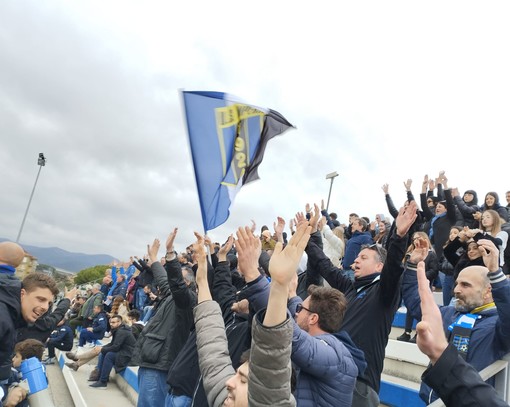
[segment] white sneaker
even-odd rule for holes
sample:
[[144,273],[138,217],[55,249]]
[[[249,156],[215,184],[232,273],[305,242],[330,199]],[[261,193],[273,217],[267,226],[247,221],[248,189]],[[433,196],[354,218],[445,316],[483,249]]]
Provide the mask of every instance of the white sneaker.
[[106,338],[108,338],[112,336],[112,333],[110,332],[106,332],[104,336]]
[[83,347],[84,349],[93,348],[96,346],[94,343],[90,342],[86,342],[84,346]]

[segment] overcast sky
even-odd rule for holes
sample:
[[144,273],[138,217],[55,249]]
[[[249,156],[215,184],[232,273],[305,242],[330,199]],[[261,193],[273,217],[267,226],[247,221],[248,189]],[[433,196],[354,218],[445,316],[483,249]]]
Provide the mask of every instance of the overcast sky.
[[237,195],[229,221],[209,234],[214,240],[223,241],[230,232],[254,219],[258,225],[271,224],[279,214],[288,220],[307,203],[327,199],[330,183],[324,176],[337,170],[330,206],[344,222],[352,211],[373,219],[376,213],[387,212],[381,185],[388,182],[395,204],[406,200],[402,181],[411,177],[418,197],[424,173],[434,176],[444,169],[453,187],[477,190],[481,200],[487,191],[497,191],[505,206],[504,194],[510,187],[508,167],[510,122],[510,2],[453,1],[449,2],[367,1],[298,2],[294,1],[222,2],[133,1],[0,1],[0,133],[3,146],[0,150],[0,236],[15,241],[38,170],[37,155],[43,151],[48,164],[42,169],[20,243],[93,254],[106,253],[121,259],[145,253],[146,244],[156,236],[164,240],[172,227],[180,227],[177,245],[179,251],[193,240],[192,230],[202,230],[198,200],[178,89],[229,92],[252,104],[277,110],[297,127],[269,142],[259,173],[261,179],[244,187]]

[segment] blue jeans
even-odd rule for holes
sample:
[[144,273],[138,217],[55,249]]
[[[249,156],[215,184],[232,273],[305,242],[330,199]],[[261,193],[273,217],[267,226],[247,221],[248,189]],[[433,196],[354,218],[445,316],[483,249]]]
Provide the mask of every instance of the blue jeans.
[[143,287],[139,287],[136,291],[135,296],[135,308],[142,312],[143,310],[147,295],[144,291]]
[[108,382],[110,373],[115,364],[115,359],[118,352],[109,352],[105,355],[102,353],[99,354],[97,369],[100,371],[100,381],[105,383]]
[[164,406],[166,397],[169,389],[166,381],[168,372],[159,370],[141,367],[138,369],[138,384],[139,390],[137,407],[145,407]]
[[144,311],[143,315],[142,320],[143,323],[147,323],[151,317],[153,312],[153,306],[146,306],[145,308],[144,306]]
[[189,397],[184,395],[180,396],[177,396],[170,393],[167,393],[165,401],[165,407],[190,407],[191,405],[192,399]]
[[80,333],[78,346],[83,346],[87,342],[94,342],[103,338],[105,336],[83,329]]

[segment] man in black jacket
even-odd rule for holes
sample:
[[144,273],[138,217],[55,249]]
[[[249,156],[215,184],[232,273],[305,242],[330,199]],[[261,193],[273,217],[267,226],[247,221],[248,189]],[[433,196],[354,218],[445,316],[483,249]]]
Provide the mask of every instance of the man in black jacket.
[[170,367],[188,338],[193,321],[193,314],[192,309],[196,304],[196,294],[193,288],[187,286],[184,281],[182,268],[176,257],[173,247],[173,243],[177,232],[176,227],[168,238],[166,243],[167,251],[165,269],[159,261],[158,252],[160,241],[156,238],[149,249],[152,273],[154,277],[154,284],[160,288],[161,300],[155,308],[152,316],[141,333],[136,343],[132,364],[139,365],[138,376],[139,395],[138,402],[138,407],[148,407],[164,405],[168,389],[166,378]]
[[118,315],[113,315],[110,319],[110,323],[112,335],[112,340],[109,344],[102,347],[97,366],[90,376],[89,380],[98,380],[94,383],[90,384],[90,387],[97,388],[106,388],[111,370],[114,368],[117,373],[125,369],[131,359],[136,341],[130,328],[122,323],[122,317]]
[[341,271],[333,265],[322,249],[320,234],[316,232],[319,212],[309,221],[314,229],[306,250],[308,257],[308,283],[318,285],[322,284],[321,276],[326,279],[330,286],[343,292],[348,300],[348,304],[342,327],[350,336],[354,342],[364,353],[368,365],[363,375],[358,376],[353,398],[353,406],[378,406],[379,402],[378,394],[386,347],[394,316],[400,304],[400,290],[402,271],[401,263],[407,246],[407,235],[417,216],[417,204],[413,200],[407,207],[401,208],[395,222],[395,231],[390,238],[387,257],[385,249],[374,244],[363,248],[354,262],[354,281],[343,275]]

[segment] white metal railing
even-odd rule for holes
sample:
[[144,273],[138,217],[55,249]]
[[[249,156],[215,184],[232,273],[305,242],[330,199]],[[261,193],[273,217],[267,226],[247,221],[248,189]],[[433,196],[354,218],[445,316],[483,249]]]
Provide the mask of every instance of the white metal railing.
[[[481,378],[485,381],[493,377],[495,378],[495,389],[499,396],[506,402],[510,401],[509,370],[510,353],[505,355],[502,359],[494,362],[479,372]],[[445,405],[441,399],[439,399],[427,406],[431,407],[445,407]]]

